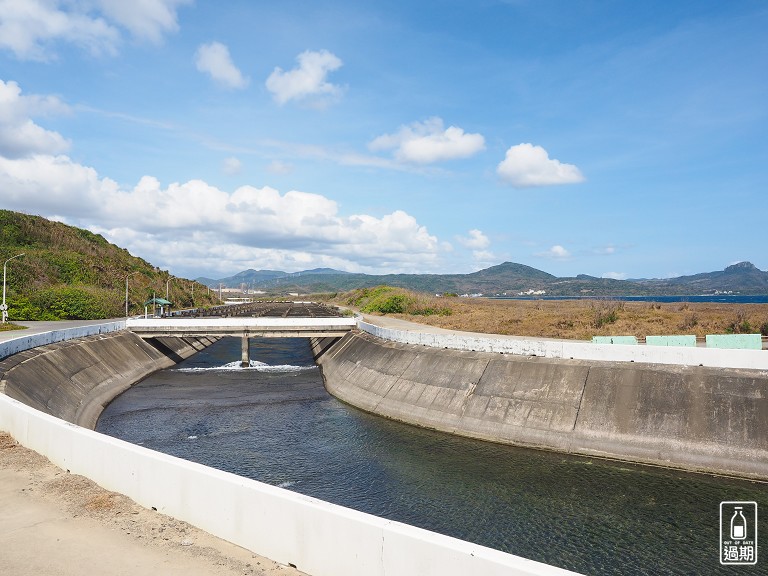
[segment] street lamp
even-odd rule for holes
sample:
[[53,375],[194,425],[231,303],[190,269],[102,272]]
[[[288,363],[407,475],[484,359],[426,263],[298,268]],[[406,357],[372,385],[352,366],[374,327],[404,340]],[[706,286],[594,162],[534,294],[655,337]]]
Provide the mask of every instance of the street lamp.
[[134,271],[126,276],[125,293],[125,313],[126,319],[128,316],[128,280],[132,275],[140,273],[140,271]]
[[2,311],[2,323],[6,323],[8,315],[7,311],[8,307],[6,303],[6,268],[8,262],[14,259],[26,255],[22,253],[8,259],[4,262],[3,269],[3,288],[2,305],[0,305],[0,311]]

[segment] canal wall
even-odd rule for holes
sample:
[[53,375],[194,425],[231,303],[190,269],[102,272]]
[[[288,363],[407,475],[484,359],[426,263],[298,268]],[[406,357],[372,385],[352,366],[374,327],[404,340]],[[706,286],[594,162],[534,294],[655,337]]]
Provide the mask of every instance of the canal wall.
[[[546,356],[543,346],[517,355],[396,342],[360,331],[333,343],[319,338],[312,343],[328,391],[345,402],[375,414],[432,429],[495,442],[693,470],[768,480],[768,370],[711,367],[685,364],[583,359]],[[768,358],[768,352],[711,350],[717,364],[727,360],[723,353],[734,352],[735,361],[762,362],[742,353],[749,352]],[[640,347],[606,345],[587,354],[625,354],[624,348]],[[662,354],[672,349],[659,347]],[[413,332],[404,337],[417,339]]]
[[[159,338],[145,341],[131,332],[106,330],[101,333],[54,342],[20,351],[0,361],[0,393],[18,400],[31,407],[71,423],[93,429],[104,407],[120,393],[155,371],[171,366],[213,342],[213,338]],[[48,332],[38,336],[41,342],[51,340]],[[11,341],[6,343],[11,350],[19,347],[19,342]],[[35,345],[35,336],[29,336],[25,345]],[[0,357],[5,356],[3,348],[0,344]]]
[[[443,349],[478,351],[550,358],[616,362],[633,362],[685,366],[699,366],[719,368],[738,368],[768,371],[768,354],[761,350],[749,349],[706,348],[675,346],[638,345],[635,338],[633,344],[603,343],[584,341],[481,334],[447,330],[395,320],[396,326],[407,326],[403,328],[383,326],[358,319],[357,325],[360,330],[385,340]],[[388,318],[378,317],[377,322],[394,322]],[[720,335],[721,338],[729,338],[735,335]],[[609,337],[615,341],[620,337]]]
[[[470,573],[492,576],[567,576],[575,573],[411,526],[373,516],[134,445],[71,423],[51,413],[71,414],[82,393],[74,391],[87,381],[94,385],[101,378],[128,379],[133,361],[150,365],[186,351],[169,342],[159,357],[129,333],[108,334],[114,329],[105,327],[100,336],[81,338],[82,333],[62,331],[54,338],[49,333],[25,342],[29,347],[39,342],[43,349],[25,352],[19,341],[0,342],[0,358],[4,358],[4,377],[14,372],[12,384],[7,378],[0,399],[0,431],[7,432],[21,444],[41,454],[63,470],[85,476],[106,489],[126,495],[142,506],[198,526],[206,532],[314,576],[438,576],[463,576]],[[12,388],[23,392],[29,401],[38,405],[36,409],[7,394]],[[113,367],[94,369],[97,358]],[[59,383],[55,386],[46,381],[50,376]],[[42,371],[38,376],[33,365],[38,364]],[[50,341],[66,341],[49,347]]]

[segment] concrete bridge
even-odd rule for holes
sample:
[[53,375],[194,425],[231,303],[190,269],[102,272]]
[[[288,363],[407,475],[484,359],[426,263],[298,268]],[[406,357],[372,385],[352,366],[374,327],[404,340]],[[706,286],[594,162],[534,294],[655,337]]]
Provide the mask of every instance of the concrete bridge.
[[293,337],[340,338],[356,327],[356,320],[351,317],[343,317],[334,309],[319,304],[304,302],[259,302],[228,307],[220,307],[214,310],[220,314],[214,317],[211,311],[205,311],[205,315],[192,313],[176,316],[156,318],[131,318],[126,320],[126,328],[144,338],[169,337],[213,337],[232,336],[242,338],[242,366],[250,366],[249,345],[249,337],[271,337],[280,338]]

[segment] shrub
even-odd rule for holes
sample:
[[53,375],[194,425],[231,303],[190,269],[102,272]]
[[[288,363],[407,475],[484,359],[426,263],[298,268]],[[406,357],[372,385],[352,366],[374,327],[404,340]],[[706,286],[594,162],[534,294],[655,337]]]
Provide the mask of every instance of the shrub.
[[747,314],[745,310],[739,310],[736,315],[736,319],[726,327],[726,333],[735,334],[752,333],[753,329],[747,317]]
[[452,309],[445,307],[437,308],[429,306],[419,308],[415,308],[409,312],[413,315],[428,316],[432,315],[445,316],[450,316],[452,313]]
[[444,306],[439,297],[431,297],[406,290],[389,286],[379,286],[372,288],[366,288],[355,290],[346,295],[343,301],[348,305],[359,308],[363,313],[396,314],[406,314],[422,316],[429,316],[433,315],[444,316],[451,315],[453,311],[450,307]]
[[618,319],[618,311],[623,308],[623,303],[613,301],[600,303],[599,305],[592,305],[594,315],[593,322],[593,327],[599,329],[605,325],[615,323]]
[[689,330],[697,326],[699,322],[697,314],[692,312],[685,315],[683,320],[680,325],[680,330]]
[[402,313],[406,311],[408,299],[404,294],[380,294],[368,302],[362,309],[363,312],[376,312],[384,314]]
[[9,308],[9,318],[13,320],[26,320],[99,319],[120,316],[123,310],[121,296],[114,292],[90,286],[56,286],[34,292],[26,296],[16,296],[11,300]]

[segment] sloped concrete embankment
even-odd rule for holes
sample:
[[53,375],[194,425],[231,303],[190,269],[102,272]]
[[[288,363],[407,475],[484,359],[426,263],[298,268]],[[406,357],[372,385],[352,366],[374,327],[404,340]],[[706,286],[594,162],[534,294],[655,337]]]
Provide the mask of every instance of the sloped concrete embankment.
[[95,428],[98,417],[109,402],[132,385],[158,370],[169,367],[211,344],[215,338],[158,338],[145,341],[131,332],[121,331],[113,333],[70,340],[26,350],[13,355],[0,362],[0,392],[45,413],[90,429]]
[[483,440],[695,470],[768,479],[768,371],[543,358],[440,349],[390,342],[364,333],[349,335],[334,343],[319,338],[312,343],[329,392],[343,401],[367,411],[408,423]]

